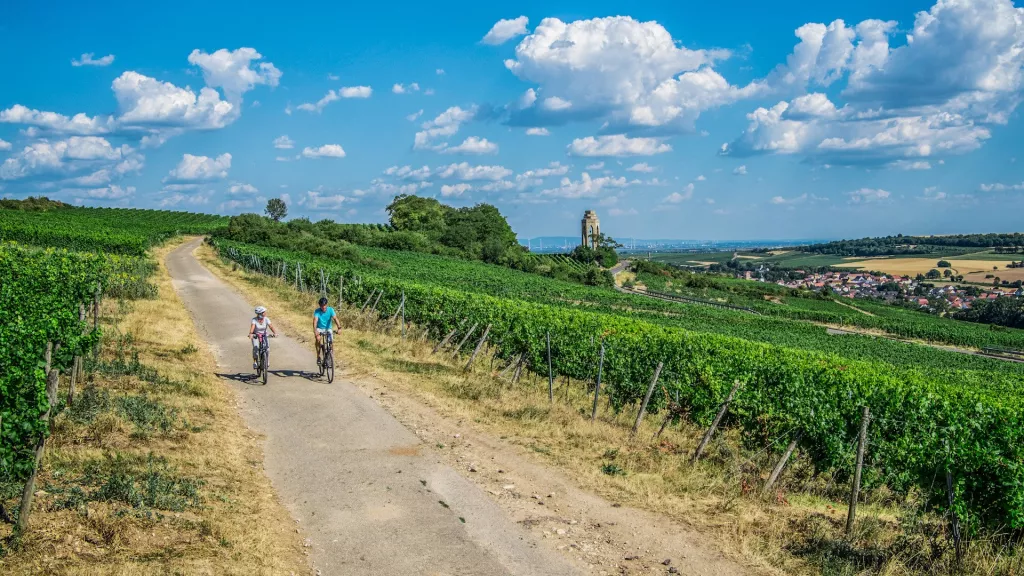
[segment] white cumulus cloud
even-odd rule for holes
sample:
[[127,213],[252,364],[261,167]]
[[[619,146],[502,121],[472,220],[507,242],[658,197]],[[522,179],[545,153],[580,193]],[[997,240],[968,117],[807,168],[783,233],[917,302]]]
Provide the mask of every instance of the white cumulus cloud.
[[678,204],[692,199],[694,190],[694,184],[690,183],[685,186],[681,192],[674,192],[665,197],[661,202],[665,204]]
[[186,153],[176,167],[162,180],[166,183],[196,183],[223,179],[227,177],[231,166],[232,156],[229,152],[213,158],[205,156],[198,156]]
[[452,185],[442,185],[440,189],[443,197],[460,196],[466,192],[472,190],[472,185],[465,183],[459,183]]
[[111,54],[98,58],[94,58],[94,53],[83,53],[79,59],[73,59],[71,63],[73,67],[90,66],[104,67],[113,63],[115,59],[115,55]]
[[395,83],[392,88],[392,92],[396,94],[405,94],[419,91],[420,87],[418,83],[414,82],[406,85],[399,83]]
[[452,178],[464,181],[487,180],[500,180],[512,174],[512,171],[502,166],[494,165],[483,165],[473,166],[466,162],[455,164],[451,164],[447,166],[438,168],[435,173],[437,177],[444,179],[448,179]]
[[845,102],[841,107],[834,104],[822,93],[813,93],[752,112],[748,129],[725,150],[731,154],[796,154],[818,164],[885,166],[900,169],[925,169],[936,156],[965,153],[979,148],[990,136],[991,125],[1005,124],[1022,99],[1024,84],[1024,8],[1015,7],[1011,0],[938,0],[929,10],[916,13],[913,26],[900,38],[896,21],[866,20],[848,28],[840,19],[828,25],[809,23],[796,31],[801,40],[786,66],[781,66],[766,80],[801,88],[808,83],[826,86],[844,77],[847,86],[833,97]]
[[344,87],[339,90],[339,93],[342,98],[368,98],[372,95],[373,89],[369,86],[352,86],[350,87]]
[[463,123],[470,121],[475,117],[477,110],[475,106],[465,110],[457,105],[449,108],[432,120],[424,122],[421,126],[422,130],[416,133],[414,139],[414,149],[442,149],[448,146],[444,143],[438,145],[433,143],[440,139],[446,139],[457,133]]
[[533,136],[546,136],[551,135],[547,128],[539,127],[533,127],[526,130],[526,135]]
[[562,198],[592,198],[597,197],[606,189],[624,188],[628,184],[625,178],[621,177],[616,178],[611,176],[592,178],[587,172],[583,172],[579,180],[574,181],[567,177],[563,177],[558,187],[544,190],[540,195]]
[[713,68],[714,63],[729,56],[728,50],[694,50],[682,46],[659,22],[638,22],[627,15],[567,22],[547,17],[516,46],[515,58],[505,61],[506,68],[522,80],[537,85],[546,97],[544,106],[513,112],[513,123],[555,124],[571,119],[605,118],[614,128],[640,130],[663,126],[675,130],[693,130],[693,123],[702,111],[757,94],[764,89],[756,85],[740,88],[732,85]]
[[857,190],[852,191],[847,194],[850,198],[850,203],[865,203],[881,201],[887,199],[891,196],[890,192],[882,189],[862,188]]
[[504,19],[497,21],[482,39],[481,42],[488,45],[499,45],[515,37],[527,34],[528,17],[522,16],[512,19]]
[[668,152],[672,150],[671,146],[658,139],[644,137],[632,138],[619,134],[594,137],[577,138],[568,146],[570,155],[587,157],[604,156],[616,157],[635,156],[648,156]]
[[160,145],[169,138],[189,130],[206,130],[223,128],[238,118],[243,107],[242,95],[258,85],[277,86],[282,73],[270,62],[255,62],[263,57],[252,48],[240,48],[233,51],[222,49],[210,54],[194,49],[187,60],[200,69],[206,85],[197,92],[188,87],[182,88],[133,71],[126,71],[113,81],[111,87],[117,102],[118,114],[113,116],[95,116],[79,113],[70,117],[59,113],[35,110],[18,104],[0,112],[0,122],[22,124],[58,135],[85,135],[118,134],[139,136],[143,147]]
[[254,186],[250,184],[246,183],[235,183],[230,186],[228,190],[230,194],[254,194],[258,192],[258,189]]
[[653,172],[657,169],[650,166],[646,163],[638,163],[626,169],[629,171],[647,173]]
[[282,135],[275,139],[274,138],[273,144],[275,148],[280,149],[290,149],[294,147],[294,141],[286,135]]
[[496,154],[499,148],[497,144],[490,141],[485,138],[470,136],[463,141],[460,145],[451,147],[446,147],[440,151],[445,154],[466,154],[473,155]]
[[261,62],[254,65],[254,61],[263,59],[262,55],[253,48],[244,47],[234,50],[221,49],[209,54],[196,49],[188,56],[188,62],[201,68],[206,85],[212,88],[221,88],[229,101],[236,102],[241,100],[241,95],[259,85],[277,86],[282,74],[271,62]]
[[344,158],[346,154],[342,147],[337,144],[326,144],[315,148],[309,147],[305,147],[302,152],[302,157],[315,159],[320,158]]

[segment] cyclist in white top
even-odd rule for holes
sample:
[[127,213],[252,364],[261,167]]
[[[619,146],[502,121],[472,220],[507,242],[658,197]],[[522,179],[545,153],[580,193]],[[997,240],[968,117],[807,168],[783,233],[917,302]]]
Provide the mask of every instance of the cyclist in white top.
[[277,337],[276,330],[272,324],[271,320],[266,315],[266,308],[263,306],[257,306],[254,311],[256,315],[252,320],[248,336],[252,343],[253,369],[257,369],[257,357],[259,345],[259,340],[257,336],[261,335],[265,337],[268,329],[269,329],[273,337]]

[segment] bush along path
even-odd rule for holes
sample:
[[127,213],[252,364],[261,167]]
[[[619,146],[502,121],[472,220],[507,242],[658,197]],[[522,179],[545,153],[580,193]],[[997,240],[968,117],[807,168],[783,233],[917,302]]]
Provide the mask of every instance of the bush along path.
[[282,278],[307,291],[325,293],[385,318],[393,316],[404,299],[404,318],[455,344],[474,336],[467,332],[489,326],[489,340],[500,343],[500,355],[538,372],[546,372],[549,333],[552,375],[565,375],[582,380],[603,379],[597,389],[618,410],[635,409],[645,397],[657,365],[663,363],[659,384],[664,393],[651,395],[646,410],[653,414],[665,408],[669,398],[678,398],[676,409],[701,424],[740,428],[751,443],[775,443],[780,456],[794,439],[820,470],[844,482],[859,476],[862,490],[883,485],[899,494],[920,490],[930,508],[947,514],[968,537],[983,528],[1024,528],[1024,418],[1021,383],[1010,378],[994,384],[975,379],[956,386],[912,370],[757,343],[719,335],[696,333],[622,316],[467,293],[456,289],[393,280],[384,272],[353,274],[345,262],[314,258],[308,255],[224,242],[220,254],[252,270]]
[[314,353],[286,334],[270,341],[270,378],[265,386],[252,379],[251,350],[246,331],[254,306],[204,268],[191,253],[200,243],[192,241],[171,253],[166,261],[177,290],[204,337],[215,350],[222,377],[235,384],[242,414],[249,426],[266,436],[264,467],[280,497],[307,536],[313,565],[325,574],[393,574],[408,573],[562,575],[579,573],[561,557],[536,545],[527,533],[508,519],[480,488],[437,460],[415,434],[404,427],[379,404],[342,378],[330,383],[317,377]]

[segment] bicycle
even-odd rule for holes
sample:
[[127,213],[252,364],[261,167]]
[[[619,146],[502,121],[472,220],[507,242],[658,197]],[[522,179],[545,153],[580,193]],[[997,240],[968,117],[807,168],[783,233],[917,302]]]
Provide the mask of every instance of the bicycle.
[[322,333],[321,346],[321,359],[319,367],[321,377],[327,374],[328,383],[332,383],[335,375],[333,353],[333,331],[328,330]]
[[257,364],[256,380],[262,380],[263,385],[267,384],[269,365],[269,344],[266,334],[255,334],[259,341],[258,346],[256,366]]

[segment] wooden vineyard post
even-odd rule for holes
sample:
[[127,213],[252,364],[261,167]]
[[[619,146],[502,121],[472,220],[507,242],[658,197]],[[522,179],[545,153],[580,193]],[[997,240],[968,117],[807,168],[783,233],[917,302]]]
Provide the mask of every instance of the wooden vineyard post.
[[463,346],[468,340],[475,331],[479,324],[475,322],[459,343],[454,350],[452,354],[453,358],[457,356]]
[[[42,435],[36,443],[33,469],[24,487],[21,502],[17,528],[20,533],[24,533],[28,528],[34,494],[34,487],[44,448],[46,437]],[[57,399],[58,372],[50,367],[54,348],[52,343],[47,343],[45,358],[46,388],[48,403],[48,408],[42,417],[44,421],[49,421],[52,408]]]
[[485,329],[482,336],[476,345],[472,354],[464,369],[465,371],[469,370],[475,358],[483,346],[488,336],[489,332],[491,328],[491,324],[488,324]]
[[404,306],[404,300],[405,298],[404,293],[404,289],[402,295],[399,305],[396,309],[394,313],[389,320],[389,324],[394,323],[398,318],[402,311],[402,307]]
[[404,290],[402,291],[401,312],[401,320],[402,324],[401,331],[402,338],[405,339],[406,335],[406,317],[405,310],[406,300]]
[[523,371],[526,367],[528,363],[525,352],[520,357],[519,361],[517,365],[514,373],[510,382],[510,384],[516,384],[520,379]]
[[600,389],[601,380],[603,368],[603,363],[605,355],[605,347],[603,339],[602,339],[600,351],[599,362],[595,387],[591,420],[595,421],[597,412]]
[[359,313],[363,313],[376,293],[376,290],[372,290],[370,294],[362,306]]
[[[100,286],[97,282],[97,287],[94,294],[93,303],[93,331],[98,331],[100,308]],[[94,355],[98,357],[100,349],[100,342],[98,339],[94,347]]]
[[450,340],[456,332],[458,328],[456,327],[451,330],[434,348],[430,354],[434,354],[447,345]]
[[960,527],[954,507],[954,495],[952,474],[947,465],[946,478],[948,502],[951,518],[952,537],[954,541],[954,546],[956,562],[959,565],[962,559],[962,551]]
[[342,273],[339,278],[339,289],[338,308],[340,309],[343,307],[344,303],[343,295],[344,291],[344,276]]
[[526,353],[521,353],[521,354],[514,356],[504,368],[499,373],[497,377],[500,379],[501,378],[511,371],[517,368],[522,361]]
[[848,515],[845,530],[848,537],[852,532],[855,521],[857,503],[858,501],[862,475],[864,456],[866,445],[868,424],[870,419],[869,407],[864,406],[859,436],[857,456],[854,480],[850,496]]
[[736,380],[728,396],[721,406],[715,418],[699,444],[692,458],[692,462],[696,463],[699,459],[725,414],[729,405],[734,398],[741,384],[740,380]]
[[[84,367],[83,359],[81,354],[76,354],[73,359],[71,379],[70,381],[67,401],[69,405],[73,404],[76,390],[76,385],[79,379],[83,377]],[[83,337],[88,332],[85,324],[86,318],[86,311],[84,303],[79,303],[79,322],[83,325],[82,332]]]
[[384,291],[385,290],[381,289],[378,294],[371,307],[369,313],[372,316],[376,311],[377,306],[380,300],[383,295]]
[[631,432],[631,436],[635,436],[637,432],[644,415],[650,399],[658,381],[661,372],[663,368],[663,362],[659,362],[654,373],[652,380],[644,397]]
[[551,346],[550,332],[548,331],[546,335],[547,369],[548,369],[549,397],[549,403],[553,403],[553,374],[552,369]]
[[778,479],[785,466],[795,449],[801,436],[801,432],[798,432],[791,441],[784,453],[772,471],[763,489],[763,493],[768,493]]

